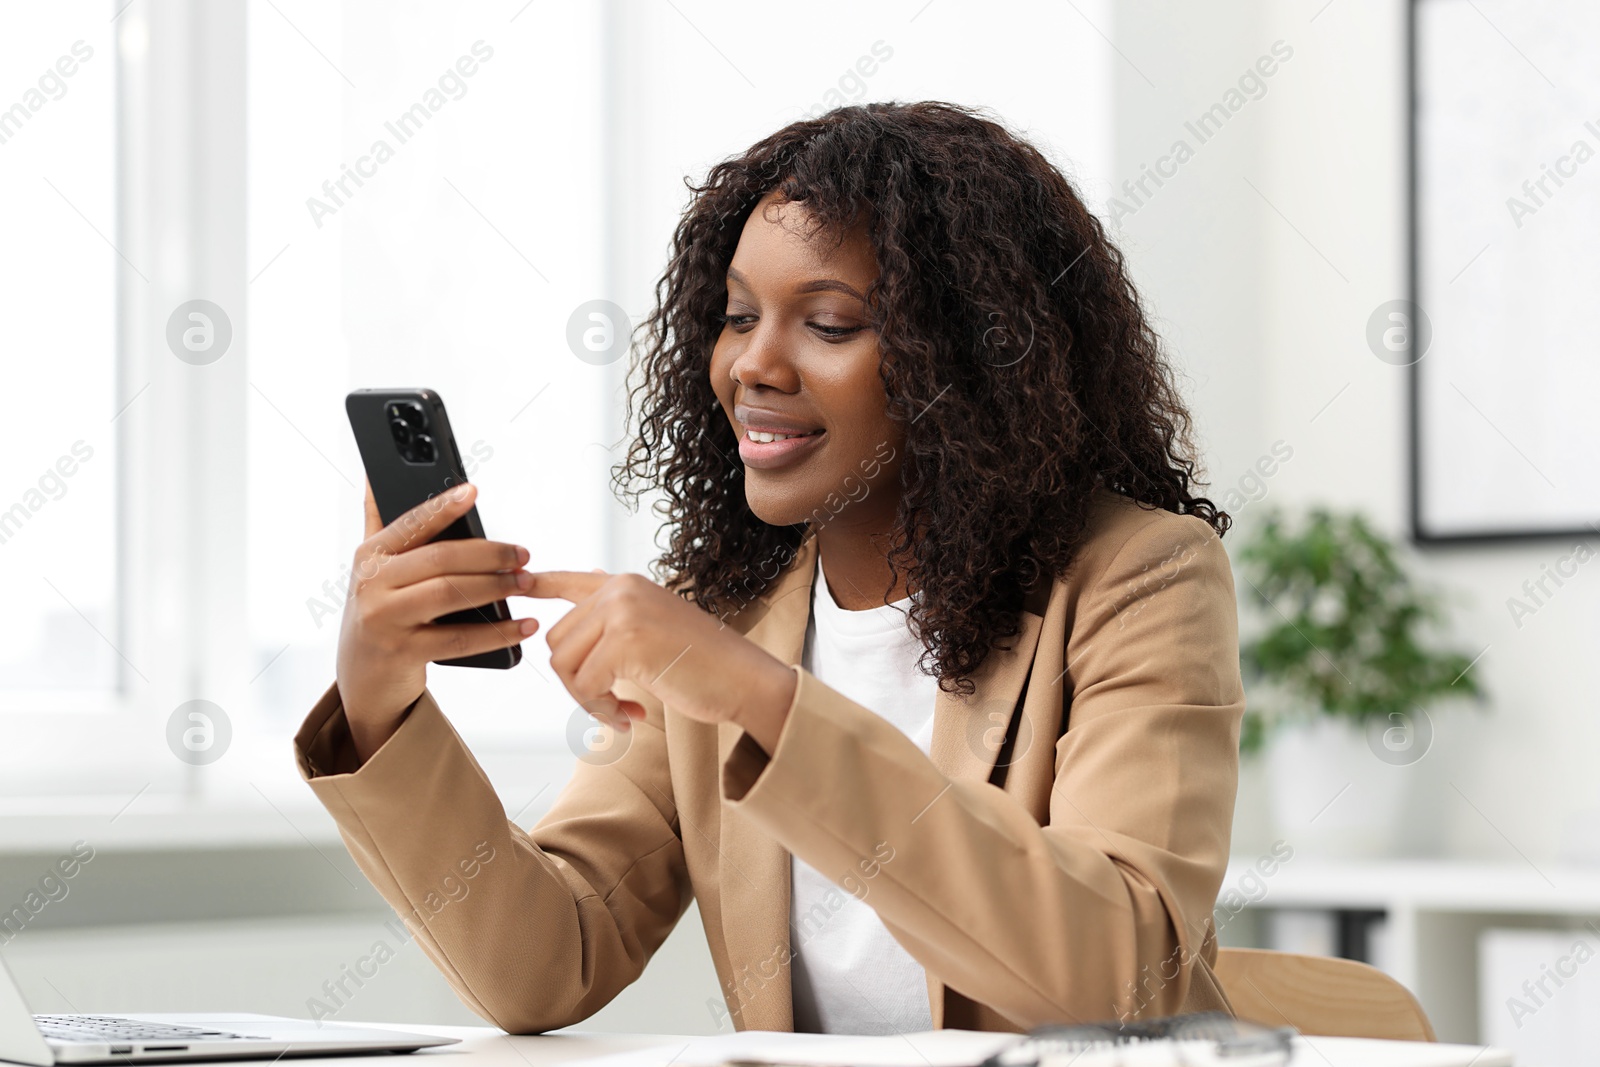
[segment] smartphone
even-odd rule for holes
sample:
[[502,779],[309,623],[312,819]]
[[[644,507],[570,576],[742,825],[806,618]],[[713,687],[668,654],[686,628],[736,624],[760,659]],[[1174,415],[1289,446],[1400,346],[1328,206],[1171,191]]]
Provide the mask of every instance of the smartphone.
[[[426,389],[362,389],[347,394],[346,408],[382,523],[389,525],[410,509],[468,480],[443,402],[436,392]],[[513,644],[505,648],[437,662],[444,665],[505,669],[517,665],[522,656],[520,645]],[[510,622],[512,615],[505,600],[500,600],[488,605],[452,612],[433,620],[438,623]],[[475,505],[434,539],[484,538],[486,537]]]

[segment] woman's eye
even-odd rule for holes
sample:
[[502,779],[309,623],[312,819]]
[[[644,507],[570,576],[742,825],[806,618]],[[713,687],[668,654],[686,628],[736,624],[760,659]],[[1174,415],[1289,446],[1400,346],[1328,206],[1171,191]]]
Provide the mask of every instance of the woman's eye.
[[[806,324],[820,334],[828,338],[841,339],[857,333],[864,328],[860,326],[844,327],[832,326],[814,322]],[[718,315],[718,322],[739,331],[745,327],[757,317],[724,313]]]
[[842,338],[858,332],[863,327],[838,327],[828,326],[821,324],[812,324],[813,328],[824,335],[830,337]]

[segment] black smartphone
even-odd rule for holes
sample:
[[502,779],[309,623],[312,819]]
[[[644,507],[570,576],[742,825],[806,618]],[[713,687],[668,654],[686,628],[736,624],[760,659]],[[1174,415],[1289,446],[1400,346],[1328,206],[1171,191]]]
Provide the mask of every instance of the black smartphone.
[[[347,394],[346,408],[382,523],[389,525],[410,509],[468,480],[443,402],[436,392],[425,389],[362,389]],[[502,649],[436,662],[446,665],[506,669],[521,661],[521,646],[514,644]],[[433,620],[437,623],[510,622],[512,617],[506,601],[500,600],[488,605],[452,612]],[[486,537],[475,505],[433,540]]]

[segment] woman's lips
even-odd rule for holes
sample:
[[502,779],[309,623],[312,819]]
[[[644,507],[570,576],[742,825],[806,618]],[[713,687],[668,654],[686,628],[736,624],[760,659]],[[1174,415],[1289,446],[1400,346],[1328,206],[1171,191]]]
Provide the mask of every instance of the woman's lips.
[[747,431],[739,437],[739,454],[746,466],[761,470],[771,470],[785,467],[797,462],[820,446],[826,431],[818,430],[807,435],[769,442],[758,442],[751,439]]

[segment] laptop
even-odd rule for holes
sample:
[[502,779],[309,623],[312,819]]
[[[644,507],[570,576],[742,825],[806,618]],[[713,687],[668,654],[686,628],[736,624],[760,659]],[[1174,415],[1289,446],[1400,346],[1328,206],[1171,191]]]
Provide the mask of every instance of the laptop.
[[0,1060],[41,1067],[63,1064],[119,1064],[189,1060],[265,1058],[387,1052],[411,1052],[421,1048],[457,1043],[457,1039],[246,1013],[99,1015],[82,1014],[32,1015],[4,960],[0,960]]

